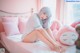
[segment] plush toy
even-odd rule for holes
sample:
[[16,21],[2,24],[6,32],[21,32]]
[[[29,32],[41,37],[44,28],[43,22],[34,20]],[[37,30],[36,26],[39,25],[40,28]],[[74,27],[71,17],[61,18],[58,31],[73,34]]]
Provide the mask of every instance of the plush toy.
[[63,53],[76,53],[75,41],[78,39],[78,35],[75,30],[76,29],[74,29],[70,27],[65,26],[61,28],[55,36],[54,36],[57,41],[61,44],[62,48],[64,48],[65,49]]
[[54,20],[51,26],[51,30],[56,30],[54,29],[59,30],[60,26],[61,28],[61,22],[60,24],[59,20]]
[[78,24],[75,28],[75,29],[79,35],[78,40],[76,42],[77,53],[80,53],[80,24]]
[[75,28],[79,23],[80,25],[80,20],[78,20],[71,24],[72,27]]
[[76,42],[77,53],[80,53],[80,19],[71,24],[72,27],[75,28],[75,29],[79,35],[79,37],[77,41]]
[[58,30],[59,30],[62,25],[59,20],[54,20],[50,28],[51,28],[53,35],[55,35]]

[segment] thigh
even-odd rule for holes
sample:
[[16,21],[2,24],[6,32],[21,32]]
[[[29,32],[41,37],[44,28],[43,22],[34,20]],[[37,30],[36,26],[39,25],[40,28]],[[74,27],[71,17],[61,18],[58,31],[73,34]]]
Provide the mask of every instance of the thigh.
[[37,39],[37,31],[35,30],[33,31],[24,37],[23,42],[26,42],[31,43],[36,41]]

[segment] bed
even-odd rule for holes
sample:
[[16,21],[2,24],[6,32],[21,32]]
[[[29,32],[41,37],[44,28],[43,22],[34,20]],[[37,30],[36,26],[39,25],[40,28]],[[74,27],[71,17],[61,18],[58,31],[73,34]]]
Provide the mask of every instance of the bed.
[[[24,43],[18,40],[21,40],[17,38],[15,38],[17,36],[13,35],[16,36],[12,38],[13,37],[7,37],[3,31],[1,34],[1,39],[2,43],[4,46],[4,48],[5,46],[7,50],[11,53],[58,53],[54,51],[49,50],[51,49],[47,47],[47,45],[40,41],[35,43]],[[20,34],[20,36],[21,36],[21,35]]]
[[[17,36],[14,35],[13,37],[9,37],[9,36],[7,37],[4,32],[1,33],[1,40],[3,45],[4,45],[5,48],[7,49],[10,53],[59,53],[59,52],[51,51],[50,48],[44,43],[40,41],[37,42],[35,43],[24,43],[20,41],[20,39],[16,38],[15,37],[17,37]],[[76,53],[75,45],[74,46],[72,46],[69,48],[64,53]],[[20,37],[22,34],[20,34]],[[14,36],[15,36],[15,37]],[[18,37],[19,37],[19,36]]]

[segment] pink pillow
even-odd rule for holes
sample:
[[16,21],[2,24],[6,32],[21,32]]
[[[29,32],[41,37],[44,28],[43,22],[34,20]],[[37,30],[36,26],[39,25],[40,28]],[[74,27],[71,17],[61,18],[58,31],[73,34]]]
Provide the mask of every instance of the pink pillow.
[[28,20],[28,18],[21,18],[23,17],[19,18],[19,27],[18,25],[20,33],[25,34],[26,32],[26,24]]
[[2,17],[2,22],[13,22],[17,24],[18,24],[18,17]]
[[5,32],[7,35],[13,35],[19,33],[20,33],[18,27],[18,17],[2,17],[2,20]]
[[3,22],[4,29],[6,34],[9,35],[21,34],[20,33],[18,27],[18,25],[16,23],[12,22]]

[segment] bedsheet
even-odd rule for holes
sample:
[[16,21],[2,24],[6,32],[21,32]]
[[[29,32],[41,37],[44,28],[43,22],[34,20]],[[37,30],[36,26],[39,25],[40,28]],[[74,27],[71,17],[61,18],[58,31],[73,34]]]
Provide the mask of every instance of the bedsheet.
[[[10,38],[10,37],[8,37],[5,35],[5,33],[1,33],[1,41],[4,42],[5,47],[9,50],[10,53],[58,53],[54,51],[51,51],[49,47],[47,47],[47,45],[40,41],[35,43],[24,43],[19,41],[19,42],[14,40],[14,41],[12,37]],[[12,38],[12,39],[11,38]],[[16,39],[16,38],[15,39]]]
[[[42,41],[39,41],[35,43],[25,43],[18,40],[16,41],[16,40],[14,40],[14,39],[18,39],[18,38],[15,38],[13,39],[12,37],[11,38],[6,36],[5,33],[1,33],[1,40],[4,43],[4,45],[9,50],[10,53],[59,53],[59,52],[57,52],[50,50],[50,48],[44,43]],[[64,53],[76,53],[75,45],[68,48]],[[17,36],[16,36],[17,37]],[[11,39],[12,38],[12,39]]]

